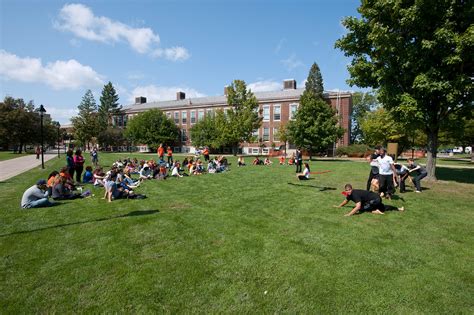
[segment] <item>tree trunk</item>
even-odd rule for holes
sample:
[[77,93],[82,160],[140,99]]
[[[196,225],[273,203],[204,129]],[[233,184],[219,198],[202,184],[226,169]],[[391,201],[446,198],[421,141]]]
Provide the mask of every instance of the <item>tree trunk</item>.
[[436,130],[428,130],[428,134],[427,135],[428,139],[427,148],[428,149],[427,156],[427,160],[426,169],[428,174],[427,177],[428,180],[436,180],[436,162],[438,143],[438,129],[434,129]]
[[472,144],[471,145],[471,163],[474,163],[474,143]]
[[18,153],[21,154],[23,150],[23,145],[24,144],[20,143]]
[[312,159],[312,146],[310,146],[309,149],[309,161],[313,160]]

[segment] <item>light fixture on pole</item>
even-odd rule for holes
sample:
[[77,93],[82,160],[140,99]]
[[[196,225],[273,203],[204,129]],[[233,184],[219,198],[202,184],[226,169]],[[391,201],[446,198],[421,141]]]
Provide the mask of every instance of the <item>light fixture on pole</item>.
[[44,114],[46,111],[43,105],[40,105],[39,111],[40,113],[41,123],[40,127],[41,139],[41,155],[42,169],[44,169],[44,152],[43,135],[43,118]]

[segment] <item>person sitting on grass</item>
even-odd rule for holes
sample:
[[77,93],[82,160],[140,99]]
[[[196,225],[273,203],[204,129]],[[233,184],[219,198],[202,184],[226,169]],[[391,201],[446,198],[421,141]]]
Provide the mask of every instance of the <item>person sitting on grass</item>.
[[141,169],[139,174],[139,178],[141,181],[149,179],[152,179],[152,172],[149,167],[148,164],[144,164],[142,169]]
[[279,161],[280,166],[281,165],[285,165],[285,158],[282,154],[282,156],[280,156]]
[[294,154],[289,158],[288,163],[289,166],[294,165],[295,161],[295,157]]
[[180,174],[180,166],[179,161],[176,161],[174,164],[171,175],[173,177],[182,177],[184,176]]
[[49,195],[50,196],[51,196],[53,187],[55,183],[56,177],[59,177],[59,172],[55,171],[52,171],[48,176],[47,184]]
[[59,176],[56,180],[52,190],[52,198],[55,200],[70,200],[80,198],[82,198],[81,194],[76,194],[69,190],[66,185],[67,179],[64,177]]
[[264,163],[258,158],[260,157],[256,156],[252,163],[254,165],[261,165]]
[[93,183],[94,179],[93,178],[92,167],[87,165],[86,170],[83,176],[83,183]]
[[66,179],[66,187],[70,190],[74,190],[75,188],[74,180],[73,179],[69,172],[69,169],[66,167],[64,167],[60,170],[59,174],[61,177],[65,177]]
[[238,161],[238,167],[244,166],[246,165],[244,160],[243,156],[239,156]]
[[264,161],[264,165],[271,165],[273,163],[267,156]]
[[105,173],[103,172],[101,167],[98,167],[94,170],[93,175],[93,180],[94,186],[96,186],[103,187],[104,185]]
[[[347,198],[339,205],[333,207],[339,208],[344,207],[350,200],[356,203],[355,207],[348,213],[345,214],[345,216],[351,216],[359,212],[365,212],[369,211],[374,214],[384,214],[386,207],[382,202],[381,197],[376,193],[365,190],[353,189],[351,184],[345,184],[345,190],[343,193]],[[402,208],[398,208],[399,211],[404,211],[404,207],[400,207]]]
[[304,163],[304,167],[305,165],[303,172],[301,173],[296,174],[298,180],[308,180],[310,177],[310,170],[309,165],[308,163]]
[[48,207],[54,204],[48,200],[49,193],[47,187],[47,182],[43,179],[39,179],[37,183],[26,190],[23,194],[21,202],[21,208],[25,209],[43,207]]

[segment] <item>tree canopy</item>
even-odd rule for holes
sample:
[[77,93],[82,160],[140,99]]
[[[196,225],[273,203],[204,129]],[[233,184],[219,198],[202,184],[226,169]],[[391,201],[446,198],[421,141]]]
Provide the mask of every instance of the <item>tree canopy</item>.
[[407,0],[378,1],[374,0],[365,0],[359,8],[360,18],[348,17],[343,20],[343,24],[349,32],[335,43],[348,56],[353,57],[351,64],[348,68],[351,76],[349,84],[364,87],[378,88],[378,97],[383,106],[392,111],[398,120],[408,121],[423,127],[428,137],[428,157],[427,168],[429,177],[435,178],[436,155],[438,144],[438,132],[449,115],[454,114],[459,117],[470,114],[473,105],[474,49],[474,26],[472,19],[474,12],[472,1],[432,0],[411,1]]
[[122,108],[118,102],[119,98],[117,94],[115,89],[110,81],[103,87],[100,99],[100,104],[98,109],[99,117],[99,122],[101,130],[105,130],[111,122],[113,115],[118,114]]
[[168,119],[162,111],[158,109],[152,109],[139,114],[130,119],[127,125],[127,129],[125,131],[125,136],[136,144],[145,144],[152,148],[158,147],[160,143],[173,144],[177,142],[179,138],[179,129],[172,120]]
[[324,89],[323,84],[323,80],[322,75],[320,71],[320,69],[316,62],[314,62],[311,68],[305,84],[305,90],[310,91],[311,91],[318,97],[323,98]]
[[81,102],[78,108],[79,111],[78,116],[73,117],[71,120],[73,124],[75,137],[81,143],[85,145],[89,143],[93,137],[97,137],[99,130],[99,123],[97,113],[97,105],[94,97],[91,90],[87,90],[83,97]]

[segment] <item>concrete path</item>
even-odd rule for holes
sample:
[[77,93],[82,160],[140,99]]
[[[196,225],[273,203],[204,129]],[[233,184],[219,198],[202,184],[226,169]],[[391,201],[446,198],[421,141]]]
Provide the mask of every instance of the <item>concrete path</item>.
[[[3,161],[0,161],[0,181],[4,181],[15,176],[27,171],[36,167],[41,167],[41,158],[36,160],[36,155],[32,154],[33,155],[29,155]],[[54,158],[57,157],[57,154],[44,154],[44,160],[45,162]]]

